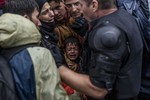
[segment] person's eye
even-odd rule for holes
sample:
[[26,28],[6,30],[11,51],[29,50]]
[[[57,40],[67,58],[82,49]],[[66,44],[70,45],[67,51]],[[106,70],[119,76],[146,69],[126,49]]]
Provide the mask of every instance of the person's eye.
[[75,50],[78,50],[78,48],[75,48]]
[[71,8],[72,5],[71,4],[67,4],[65,5],[69,8]]
[[59,10],[61,9],[61,6],[58,6],[54,9]]
[[46,11],[42,12],[42,15],[46,15],[48,12],[48,8]]
[[71,51],[71,48],[67,48],[67,51]]
[[73,4],[77,6],[81,3],[77,2],[75,3]]

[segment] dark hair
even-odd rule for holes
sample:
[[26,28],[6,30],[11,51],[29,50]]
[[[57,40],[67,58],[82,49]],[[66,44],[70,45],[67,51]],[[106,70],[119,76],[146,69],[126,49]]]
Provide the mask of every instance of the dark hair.
[[38,6],[35,0],[7,0],[6,4],[4,6],[4,10],[3,8],[4,13],[10,13],[22,15],[22,16],[26,14],[29,16],[31,16],[34,11],[35,8],[39,9],[38,8]]
[[114,0],[98,0],[98,2],[101,6],[100,5],[100,9],[108,9],[114,7],[114,4],[115,6]]
[[71,36],[67,38],[64,40],[64,49],[65,49],[68,43],[77,44],[75,45],[79,46],[80,49],[81,47],[81,42],[80,44],[79,39],[73,36]]
[[55,1],[57,3],[63,2],[63,0],[47,0],[48,4],[49,3],[53,1]]
[[[114,7],[115,3],[115,0],[97,0],[100,6],[99,5],[99,9],[108,9]],[[92,0],[83,0],[86,2],[87,6],[89,6],[92,2]]]

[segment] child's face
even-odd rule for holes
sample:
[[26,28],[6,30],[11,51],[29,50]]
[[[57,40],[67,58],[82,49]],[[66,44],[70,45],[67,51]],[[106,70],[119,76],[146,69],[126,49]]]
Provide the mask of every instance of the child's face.
[[72,43],[68,43],[65,50],[66,54],[66,55],[70,60],[74,61],[78,58],[79,54],[79,48],[76,44]]

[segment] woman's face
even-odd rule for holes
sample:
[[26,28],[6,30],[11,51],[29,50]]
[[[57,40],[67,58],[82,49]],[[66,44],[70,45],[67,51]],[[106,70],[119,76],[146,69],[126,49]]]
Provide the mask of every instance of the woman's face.
[[79,46],[74,43],[68,43],[66,46],[65,52],[67,57],[68,58],[72,61],[74,61],[78,58],[79,54]]
[[51,9],[50,5],[49,5],[47,1],[43,6],[39,15],[39,19],[44,22],[53,22],[54,20],[54,13]]

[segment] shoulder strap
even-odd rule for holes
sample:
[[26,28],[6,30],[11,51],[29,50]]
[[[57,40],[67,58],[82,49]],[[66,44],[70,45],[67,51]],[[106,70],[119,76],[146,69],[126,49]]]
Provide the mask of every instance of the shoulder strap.
[[16,54],[24,49],[25,49],[29,47],[37,46],[37,44],[26,44],[28,45],[24,45],[16,47],[4,49],[4,47],[1,52],[1,53],[5,58],[8,62],[15,54]]
[[0,57],[0,61],[1,59],[0,64],[0,85],[3,87],[0,87],[0,92],[1,90],[0,94],[1,98],[0,96],[1,100],[11,100],[9,99],[14,100],[19,100],[18,96],[15,90],[15,87],[13,78],[11,70],[9,66],[9,65],[5,59],[1,54]]

